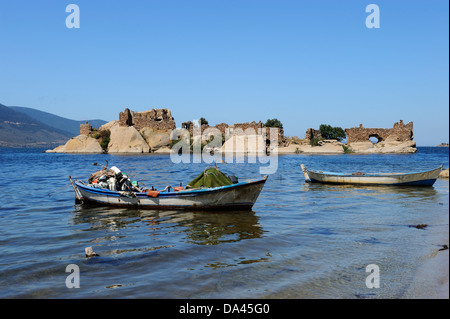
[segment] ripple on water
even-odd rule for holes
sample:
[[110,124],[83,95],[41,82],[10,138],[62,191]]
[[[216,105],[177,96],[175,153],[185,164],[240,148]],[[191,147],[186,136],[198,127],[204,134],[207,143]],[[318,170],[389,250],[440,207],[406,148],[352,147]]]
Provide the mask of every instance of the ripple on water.
[[[0,171],[2,194],[8,201],[0,202],[0,273],[1,297],[62,298],[378,298],[402,298],[414,279],[415,270],[448,238],[448,180],[438,180],[432,188],[414,188],[353,187],[305,184],[299,166],[301,162],[312,168],[335,171],[363,171],[420,170],[448,164],[448,151],[421,150],[416,154],[401,156],[310,156],[298,155],[279,156],[279,170],[270,176],[253,210],[245,212],[215,212],[155,211],[79,206],[74,204],[74,195],[66,176],[86,179],[93,170],[92,163],[107,161],[134,176],[147,185],[162,188],[167,184],[184,185],[205,168],[205,164],[172,164],[169,156],[140,156],[44,154],[37,152],[11,150],[0,154],[4,170]],[[259,164],[231,163],[221,166],[225,171],[237,175],[241,180],[259,177]],[[381,288],[374,291],[365,287],[366,267],[370,264],[379,264],[381,275]],[[81,289],[68,289],[64,283],[68,275],[65,270],[70,263],[80,267]],[[18,162],[21,170],[29,172],[24,180],[11,176],[8,172],[18,170]],[[90,245],[101,256],[87,259],[83,250]],[[424,231],[407,226],[415,224],[429,224]]]

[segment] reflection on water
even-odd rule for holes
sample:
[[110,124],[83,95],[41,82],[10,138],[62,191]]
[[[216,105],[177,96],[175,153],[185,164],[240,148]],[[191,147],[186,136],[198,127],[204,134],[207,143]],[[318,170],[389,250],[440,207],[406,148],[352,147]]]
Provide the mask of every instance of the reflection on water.
[[243,211],[230,213],[225,212],[203,213],[194,213],[192,218],[179,224],[184,227],[187,234],[187,242],[202,245],[215,245],[223,243],[236,242],[243,240],[258,238],[262,236],[263,232],[262,226],[258,222],[259,219],[253,211]]
[[384,193],[389,194],[403,194],[406,196],[413,196],[417,197],[422,196],[432,196],[437,194],[436,188],[432,187],[425,187],[403,186],[375,186],[371,185],[367,186],[361,185],[332,184],[318,183],[305,183],[303,186],[303,191],[320,191],[318,192],[327,191],[325,192],[334,191],[366,192],[364,191],[382,194]]
[[[134,210],[136,209],[87,207],[80,205],[73,212],[73,220],[74,224],[90,224],[89,231],[94,231],[107,230],[108,233],[115,232],[132,227],[139,228],[136,222],[146,226],[147,230],[152,232],[151,237],[160,232],[179,233],[185,233],[185,243],[201,245],[217,245],[223,243],[237,242],[242,240],[258,238],[262,236],[263,232],[262,226],[258,223],[259,217],[257,217],[254,211],[216,211],[212,212],[188,211]],[[94,242],[101,242],[102,238],[96,238]]]

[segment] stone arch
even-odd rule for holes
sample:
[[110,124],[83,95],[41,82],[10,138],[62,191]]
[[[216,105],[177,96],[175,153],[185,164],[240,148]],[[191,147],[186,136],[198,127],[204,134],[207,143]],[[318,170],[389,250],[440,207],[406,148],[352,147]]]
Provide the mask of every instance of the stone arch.
[[[383,139],[379,134],[373,133],[375,134],[369,134],[369,141],[374,144],[376,144],[384,140]],[[371,138],[377,139],[375,140],[377,141],[372,140]]]

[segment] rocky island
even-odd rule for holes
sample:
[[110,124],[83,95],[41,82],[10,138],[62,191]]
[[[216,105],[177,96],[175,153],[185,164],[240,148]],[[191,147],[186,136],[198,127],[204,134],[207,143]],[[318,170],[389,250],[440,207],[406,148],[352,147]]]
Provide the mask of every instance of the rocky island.
[[[210,151],[219,152],[268,153],[273,152],[276,145],[278,154],[298,154],[302,153],[323,154],[356,153],[413,153],[417,151],[415,142],[413,138],[413,121],[406,124],[401,120],[393,124],[393,128],[366,128],[361,124],[357,127],[345,129],[346,144],[334,139],[328,139],[323,137],[320,130],[308,128],[303,139],[295,137],[285,137],[282,125],[275,128],[265,126],[262,122],[238,123],[231,125],[223,123],[213,126],[207,124],[195,125],[192,121],[182,123],[181,129],[189,133],[191,146],[195,141],[195,134],[200,138],[201,148],[208,147],[209,138],[202,133],[212,129],[223,137],[219,147],[211,148]],[[80,125],[80,135],[72,138],[64,144],[46,152],[51,153],[171,153],[173,147],[179,140],[176,124],[169,108],[153,109],[142,112],[134,112],[127,108],[119,114],[119,119],[105,124],[96,130],[87,122]],[[370,138],[375,138],[377,142],[372,142]]]

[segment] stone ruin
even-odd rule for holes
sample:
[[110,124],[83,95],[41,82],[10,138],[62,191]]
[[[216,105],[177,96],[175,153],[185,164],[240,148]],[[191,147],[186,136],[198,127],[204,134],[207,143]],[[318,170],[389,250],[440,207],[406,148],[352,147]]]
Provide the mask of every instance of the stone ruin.
[[[236,123],[232,125],[229,125],[225,123],[221,123],[214,126],[210,126],[206,124],[201,125],[201,132],[203,132],[209,128],[215,128],[219,130],[223,136],[228,137],[235,135],[245,135],[262,134],[266,133],[266,141],[269,142],[270,140],[270,127],[265,127],[261,121],[257,122],[253,121],[252,122],[240,123]],[[194,124],[191,120],[187,122],[183,122],[181,127],[189,131],[190,134],[193,135]],[[283,129],[277,128],[278,136],[278,144],[282,143],[284,139],[284,133]]]
[[310,141],[315,138],[321,139],[322,137],[322,135],[320,131],[321,130],[317,130],[312,128],[308,128],[305,134],[305,139],[309,141]]
[[134,126],[138,131],[146,127],[152,128],[152,129],[160,131],[169,131],[175,129],[175,122],[173,118],[169,109],[154,109],[147,111],[142,112],[138,112],[130,111],[127,107],[124,111],[119,113],[119,126]]
[[80,124],[80,135],[89,135],[92,131],[92,125],[90,125],[86,120],[85,124]]
[[347,144],[358,142],[365,142],[370,141],[370,138],[375,137],[379,142],[384,141],[397,141],[401,142],[413,140],[413,122],[409,122],[408,124],[404,124],[402,120],[398,122],[394,123],[393,128],[388,129],[384,128],[366,128],[361,124],[357,127],[346,129],[345,130],[347,137]]
[[[358,142],[366,142],[370,141],[370,138],[376,138],[377,142],[388,141],[397,141],[401,142],[413,140],[413,122],[409,122],[408,124],[404,124],[402,120],[398,122],[394,123],[393,128],[366,128],[361,124],[357,127],[346,129],[345,130],[347,138],[347,144]],[[322,138],[320,130],[308,128],[305,134],[305,140],[309,141],[315,138]]]

